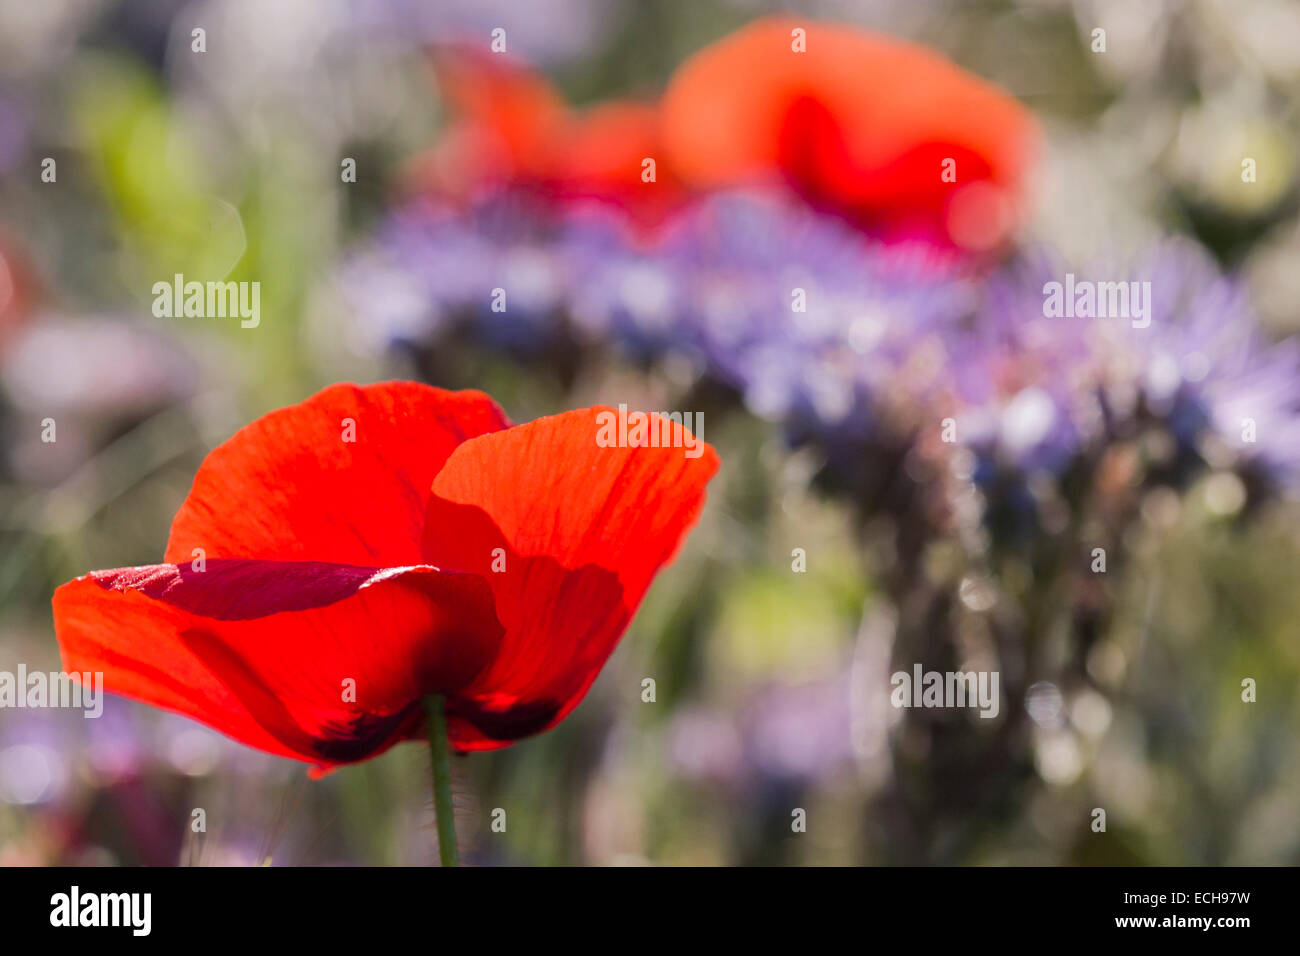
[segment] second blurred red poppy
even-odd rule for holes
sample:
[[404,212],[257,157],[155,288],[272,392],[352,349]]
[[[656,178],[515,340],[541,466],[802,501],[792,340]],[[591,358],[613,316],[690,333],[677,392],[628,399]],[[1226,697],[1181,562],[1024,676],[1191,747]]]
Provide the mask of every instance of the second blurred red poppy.
[[669,162],[690,187],[708,188],[781,178],[813,204],[841,213],[856,224],[890,238],[925,238],[975,251],[990,248],[1004,238],[1016,222],[1025,177],[1038,135],[1029,112],[1000,90],[924,47],[847,26],[765,18],[700,51],[676,72],[662,103],[661,128]]

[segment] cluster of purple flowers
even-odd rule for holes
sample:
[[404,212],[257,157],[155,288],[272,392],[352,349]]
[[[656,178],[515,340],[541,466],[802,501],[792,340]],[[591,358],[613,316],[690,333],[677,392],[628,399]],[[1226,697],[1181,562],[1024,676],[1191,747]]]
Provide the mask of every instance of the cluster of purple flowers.
[[[1148,421],[1162,422],[1177,451],[1217,465],[1257,465],[1278,486],[1300,485],[1300,346],[1293,340],[1273,345],[1263,334],[1240,284],[1223,276],[1207,254],[1189,241],[1170,241],[1141,261],[1070,266],[1045,251],[1022,252],[992,271],[976,270],[925,247],[880,245],[833,218],[777,196],[735,192],[704,199],[649,238],[599,206],[556,215],[517,195],[499,196],[464,214],[422,204],[398,212],[346,273],[345,287],[369,345],[408,340],[430,343],[456,327],[492,344],[524,349],[560,335],[610,342],[638,354],[678,353],[738,392],[753,412],[827,441],[930,436],[972,450],[980,468],[1057,473],[1077,456]],[[1046,307],[1049,285],[1069,275],[1096,283],[1131,285],[1145,316],[1063,316]]]
[[[1116,438],[1133,437],[1145,424],[1158,423],[1171,443],[1170,459],[1191,458],[1215,465],[1253,468],[1277,486],[1294,490],[1300,483],[1300,341],[1269,342],[1240,282],[1223,275],[1204,250],[1189,241],[1168,241],[1137,262],[1095,263],[1080,270],[1046,254],[1025,256],[992,275],[981,289],[979,306],[969,319],[945,331],[946,371],[966,440],[982,457],[1027,470],[1059,470],[1075,455]],[[1095,286],[1127,287],[1144,314],[1060,316],[1046,307],[1050,286],[1077,274]]]

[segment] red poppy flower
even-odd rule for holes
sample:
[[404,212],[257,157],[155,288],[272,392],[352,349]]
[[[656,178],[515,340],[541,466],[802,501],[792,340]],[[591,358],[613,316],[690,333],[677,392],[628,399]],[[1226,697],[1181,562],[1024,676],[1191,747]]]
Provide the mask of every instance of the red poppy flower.
[[103,671],[106,689],[197,719],[250,746],[325,767],[367,758],[424,731],[423,696],[444,696],[451,746],[460,751],[493,749],[554,726],[576,706],[614,648],[658,569],[670,559],[698,515],[718,460],[711,449],[665,421],[676,447],[600,447],[597,407],[512,426],[492,400],[478,391],[450,392],[408,382],[370,386],[337,385],[253,422],[207,456],[173,524],[162,565],[94,572],[59,587],[53,597],[55,627],[67,672]]
[[1022,183],[1032,156],[1037,131],[1029,113],[1008,95],[924,47],[847,26],[776,18],[759,20],[697,53],[675,73],[661,105],[661,134],[674,173],[693,189],[781,178],[813,203],[841,213],[857,224],[887,236],[917,236],[970,248],[987,249],[1005,236],[1014,223]]
[[[656,105],[619,99],[582,111],[572,109],[543,77],[501,56],[459,49],[442,51],[435,67],[441,94],[454,116],[438,147],[415,163],[413,178],[417,186],[454,199],[474,195],[482,189],[504,186],[521,187],[557,203],[588,199],[618,205],[634,223],[650,228],[660,223],[685,199],[684,191],[664,163]],[[647,157],[657,162],[653,182],[642,178]]]
[[27,320],[35,297],[35,284],[31,268],[25,257],[4,233],[0,232],[0,351],[2,351],[11,338]]

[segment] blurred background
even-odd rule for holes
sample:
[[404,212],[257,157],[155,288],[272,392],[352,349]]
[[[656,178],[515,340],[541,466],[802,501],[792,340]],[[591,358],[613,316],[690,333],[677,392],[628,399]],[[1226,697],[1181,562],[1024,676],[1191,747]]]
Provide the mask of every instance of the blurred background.
[[[502,751],[453,760],[462,855],[476,864],[1300,864],[1300,616],[1296,335],[1300,333],[1300,5],[1288,0],[824,0],[782,5],[753,0],[462,0],[0,1],[0,671],[58,669],[49,602],[54,587],[89,570],[154,563],[202,456],[248,420],[336,381],[403,377],[488,391],[516,422],[597,402],[700,412],[724,463],[700,525],[655,587],[587,699],[558,729]],[[977,269],[886,265],[874,245],[847,265],[835,257],[858,240],[821,213],[756,206],[688,222],[680,245],[660,258],[598,220],[560,231],[516,193],[431,211],[418,184],[453,122],[430,51],[458,41],[484,50],[501,27],[512,59],[547,78],[574,107],[658,96],[687,56],[759,17],[778,11],[811,21],[834,19],[926,44],[1019,100],[1043,130],[1028,216],[1011,247]],[[311,782],[304,766],[247,750],[188,720],[111,697],[98,721],[64,710],[0,710],[0,864],[241,865],[429,864],[436,856],[426,750],[409,745]],[[1154,282],[1178,333],[1149,355],[1126,343],[1043,343],[1042,263],[1104,260]],[[764,270],[765,255],[800,261],[856,315],[884,315],[886,335],[859,321],[791,332],[756,317],[737,341],[643,306]],[[888,707],[889,673],[913,665],[999,670],[1004,694],[1000,717]],[[261,323],[154,317],[150,287],[174,275],[261,282]],[[969,446],[946,451],[924,429],[948,412],[982,423]],[[468,304],[505,268],[519,304],[503,316]],[[1231,439],[1243,414],[1260,421],[1259,448],[1242,449]],[[777,248],[724,248],[756,224]],[[1010,363],[1028,386],[989,397]],[[1091,571],[1092,548],[1108,549],[1106,574]],[[57,442],[41,441],[44,418],[57,420]],[[793,809],[807,810],[807,832],[792,832]],[[1257,701],[1242,702],[1242,679],[1257,681]]]

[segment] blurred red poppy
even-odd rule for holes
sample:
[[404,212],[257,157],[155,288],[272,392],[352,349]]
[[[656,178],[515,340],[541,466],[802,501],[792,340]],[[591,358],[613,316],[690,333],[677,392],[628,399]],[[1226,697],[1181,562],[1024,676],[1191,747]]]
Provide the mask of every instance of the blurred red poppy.
[[[699,51],[677,70],[658,104],[614,103],[576,114],[542,78],[497,56],[459,51],[439,58],[440,88],[456,119],[440,147],[420,166],[422,183],[459,196],[486,184],[522,186],[558,199],[594,198],[618,203],[641,225],[657,225],[695,191],[777,183],[790,187],[811,203],[885,239],[919,239],[972,251],[990,250],[1006,239],[1021,217],[1026,180],[1039,138],[1031,113],[1002,91],[924,47],[843,25],[767,17]],[[645,159],[655,159],[655,183],[642,181]]]
[[[636,224],[649,227],[660,223],[686,196],[669,168],[659,166],[662,160],[657,107],[653,103],[613,100],[584,111],[572,110],[543,77],[501,56],[458,49],[442,51],[435,64],[441,95],[453,113],[453,120],[437,148],[416,162],[413,177],[417,186],[450,197],[472,196],[482,189],[506,185],[526,188],[547,199],[558,202],[588,199],[611,203],[622,208]],[[645,159],[657,161],[652,177],[646,174]]]
[[36,285],[31,267],[20,249],[4,233],[0,231],[0,352],[2,352],[10,339],[29,318],[36,295]]
[[58,588],[53,599],[55,627],[67,672],[101,671],[108,690],[195,718],[248,745],[325,767],[372,757],[400,740],[424,735],[423,696],[444,695],[451,746],[460,751],[494,749],[556,725],[577,705],[622,635],[657,570],[669,561],[699,513],[718,458],[706,444],[697,458],[684,455],[682,426],[666,423],[679,447],[601,447],[597,442],[599,408],[578,410],[513,427],[489,397],[475,391],[449,392],[409,382],[368,386],[337,385],[253,422],[207,456],[172,526],[163,564],[90,573]]
[[989,248],[1005,237],[1016,221],[1024,181],[1038,137],[1031,115],[1011,97],[927,48],[863,30],[834,24],[773,18],[760,20],[695,54],[675,74],[662,103],[662,138],[675,174],[694,189],[780,178],[814,204],[840,213],[859,225],[889,237],[918,237],[975,249]]

